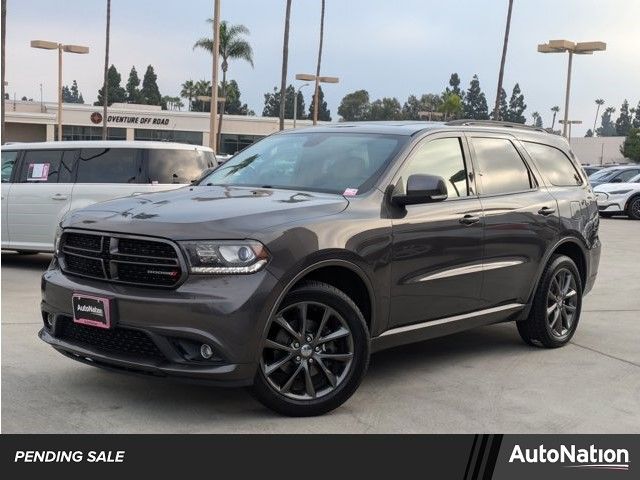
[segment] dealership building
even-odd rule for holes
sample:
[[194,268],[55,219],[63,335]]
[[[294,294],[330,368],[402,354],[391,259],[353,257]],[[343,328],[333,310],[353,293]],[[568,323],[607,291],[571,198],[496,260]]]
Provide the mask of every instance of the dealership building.
[[[209,146],[209,112],[162,110],[159,106],[124,104],[113,104],[108,108],[107,123],[109,140],[119,140],[170,141]],[[5,100],[5,137],[2,142],[36,142],[57,140],[57,103],[20,101]],[[279,118],[267,117],[224,115],[221,134],[220,153],[232,154],[266,136],[279,130]],[[62,140],[102,140],[102,107],[83,104],[64,104],[62,110]],[[310,126],[312,122],[308,120],[297,120],[296,127]],[[286,120],[285,128],[293,128],[293,120]]]

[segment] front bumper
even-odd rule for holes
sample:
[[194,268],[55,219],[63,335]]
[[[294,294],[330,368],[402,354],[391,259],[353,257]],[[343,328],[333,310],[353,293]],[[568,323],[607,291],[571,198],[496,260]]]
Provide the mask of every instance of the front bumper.
[[[170,290],[118,285],[102,281],[79,278],[65,274],[53,262],[52,267],[42,277],[42,302],[41,307],[44,325],[38,336],[57,350],[73,359],[97,366],[129,372],[171,377],[231,386],[252,384],[258,362],[260,342],[271,307],[275,300],[277,279],[266,270],[249,275],[220,276],[192,275],[178,289]],[[72,321],[72,293],[82,293],[113,298],[113,327],[120,334],[135,332],[134,339],[144,336],[145,342],[152,341],[155,355],[148,355],[148,349],[129,348],[125,351],[117,350],[113,340],[94,342],[95,330],[90,330],[86,336],[62,336],[60,325],[67,321],[71,327],[76,328]],[[214,356],[208,361],[191,355],[202,344],[213,346]]]

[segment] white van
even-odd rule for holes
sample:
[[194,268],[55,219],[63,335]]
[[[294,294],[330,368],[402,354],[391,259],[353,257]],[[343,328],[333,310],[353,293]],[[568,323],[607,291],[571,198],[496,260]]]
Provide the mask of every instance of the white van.
[[203,171],[216,165],[216,159],[211,148],[185,144],[158,142],[124,141],[66,141],[62,142],[21,143],[2,145],[1,226],[1,241],[2,249],[16,250],[20,252],[52,252],[56,227],[62,216],[69,212],[94,203],[119,197],[179,188],[199,178]]

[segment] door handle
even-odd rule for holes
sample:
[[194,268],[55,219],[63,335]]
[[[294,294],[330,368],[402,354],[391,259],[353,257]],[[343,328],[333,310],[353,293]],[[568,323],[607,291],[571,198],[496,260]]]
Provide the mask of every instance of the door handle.
[[459,220],[461,224],[466,225],[472,225],[479,222],[480,221],[480,217],[475,215],[470,214],[466,214]]
[[58,193],[51,196],[51,199],[56,200],[67,200],[68,196],[63,194]]
[[554,208],[546,207],[542,207],[538,212],[540,215],[547,216],[554,214],[556,210]]

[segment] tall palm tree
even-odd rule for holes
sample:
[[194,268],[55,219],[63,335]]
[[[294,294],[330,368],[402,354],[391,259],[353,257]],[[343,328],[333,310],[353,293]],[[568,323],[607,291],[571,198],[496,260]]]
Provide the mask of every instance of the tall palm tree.
[[321,12],[320,33],[320,37],[318,54],[316,76],[314,98],[313,125],[317,124],[318,115],[319,85],[319,80],[321,67],[321,63],[323,43],[324,26],[325,8],[325,0],[321,0]]
[[510,28],[511,19],[513,3],[513,0],[509,0],[507,19],[505,31],[501,61],[497,88],[496,95],[495,103],[493,115],[494,119],[500,119],[499,115],[500,111],[500,96],[502,89],[504,70],[506,59],[507,50]]
[[596,115],[594,121],[594,125],[593,130],[595,136],[596,129],[596,126],[600,108],[604,105],[605,102],[604,99],[598,98],[600,99],[596,99],[595,102],[597,104],[597,108]]
[[279,124],[279,130],[284,130],[285,104],[285,99],[287,78],[288,58],[289,31],[290,26],[291,0],[287,0],[286,2],[285,23],[283,45],[283,50],[282,71],[281,78],[280,101]]
[[551,130],[553,131],[555,125],[556,117],[556,116],[560,110],[560,107],[558,106],[553,106],[551,109],[552,113],[553,111],[552,125]]
[[5,137],[5,65],[5,50],[6,28],[6,0],[1,0],[1,31],[2,29],[1,38],[1,86],[1,98],[2,106],[0,116],[1,114],[1,127],[0,136],[3,140]]
[[109,59],[110,33],[111,2],[111,0],[107,0],[106,21],[105,46],[105,59],[103,77],[104,75],[103,84],[103,115],[102,136],[102,140],[106,140],[108,136],[107,119],[107,107],[109,103],[108,93],[109,83],[108,79]]
[[[198,80],[194,85],[194,97],[210,97],[211,91],[211,82],[208,80]],[[207,101],[198,100],[198,102],[200,107],[200,111],[204,111]]]
[[[226,79],[229,64],[229,60],[246,60],[253,68],[253,51],[251,45],[242,35],[250,35],[249,29],[242,24],[232,25],[225,21],[220,21],[219,53],[222,60],[221,64],[222,76],[221,96],[225,98],[227,84]],[[213,39],[204,37],[195,42],[193,49],[201,48],[213,54]],[[217,145],[220,145],[220,140],[224,111],[224,103],[219,114],[218,130],[217,134],[218,138]],[[207,19],[208,22],[212,23],[214,19]]]
[[191,111],[192,102],[196,89],[195,81],[191,80],[186,80],[181,86],[180,97],[188,99],[188,110]]
[[532,114],[533,121],[533,125],[535,126],[537,122],[538,117],[540,117],[540,116],[539,112],[535,111]]

